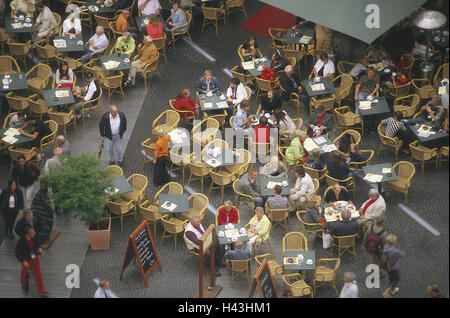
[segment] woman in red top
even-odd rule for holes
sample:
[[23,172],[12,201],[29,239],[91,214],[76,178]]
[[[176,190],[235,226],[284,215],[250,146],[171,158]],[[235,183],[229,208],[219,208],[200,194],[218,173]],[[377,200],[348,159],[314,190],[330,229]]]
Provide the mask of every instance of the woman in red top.
[[268,121],[266,117],[262,115],[259,120],[259,124],[254,127],[254,131],[255,141],[257,143],[269,143],[270,130],[268,126]]
[[[195,102],[194,100],[190,98],[190,93],[189,89],[182,89],[181,91],[176,98],[176,100],[174,104],[174,108],[177,110],[182,111],[191,111],[195,113],[193,114],[196,114],[199,107]],[[194,117],[191,112],[181,112],[179,113],[181,118],[190,118]]]
[[146,25],[146,29],[147,35],[151,36],[154,39],[159,39],[164,37],[163,32],[163,26],[161,22],[160,22],[155,14],[151,14],[149,17],[149,24]]
[[391,89],[396,87],[399,86],[404,85],[410,82],[411,80],[411,73],[406,71],[405,70],[402,66],[398,70],[397,74],[393,73],[392,78],[392,82],[385,82],[385,85]]
[[223,207],[219,209],[218,214],[218,225],[226,225],[230,223],[235,224],[239,222],[239,214],[238,210],[234,207],[233,206],[231,201],[225,201]]

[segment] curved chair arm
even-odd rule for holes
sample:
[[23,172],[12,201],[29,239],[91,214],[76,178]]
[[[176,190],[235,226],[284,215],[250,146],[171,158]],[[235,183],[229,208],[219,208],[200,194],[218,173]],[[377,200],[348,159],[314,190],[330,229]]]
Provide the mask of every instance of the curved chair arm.
[[162,112],[153,122],[152,126],[152,130],[157,126],[159,125],[159,121],[160,121],[162,117],[166,115],[166,112]]
[[100,59],[100,55],[104,54],[105,50],[106,52],[107,47],[104,48],[100,50],[95,51],[90,55],[89,62],[91,61],[95,61]]
[[29,78],[28,77],[38,66],[38,64],[37,64],[33,66],[30,70],[25,73],[25,78]]
[[[173,38],[176,34],[180,34],[188,31],[189,21],[186,21],[188,22],[180,26],[176,27],[174,27],[171,31],[172,36]],[[182,27],[186,27],[186,30],[185,31],[177,32],[175,32],[179,29],[184,28]]]
[[360,164],[361,165],[370,163],[375,153],[375,151],[370,149],[368,150],[360,150],[360,152],[368,152],[370,153],[369,157],[365,160],[361,162],[349,162],[348,165],[350,170],[360,169],[359,168]]

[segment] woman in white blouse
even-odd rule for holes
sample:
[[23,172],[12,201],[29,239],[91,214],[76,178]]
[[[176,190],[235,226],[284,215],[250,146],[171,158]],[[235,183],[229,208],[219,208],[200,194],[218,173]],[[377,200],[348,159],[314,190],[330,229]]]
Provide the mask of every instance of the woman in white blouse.
[[81,19],[77,18],[75,13],[72,13],[64,20],[63,25],[63,35],[68,36],[75,35],[73,36],[78,36],[82,34]]
[[325,78],[323,77],[328,77],[332,78],[334,75],[335,71],[335,67],[333,61],[329,60],[328,56],[325,52],[320,55],[320,58],[316,63],[313,69],[314,76],[316,77]]
[[57,88],[69,87],[72,91],[73,87],[73,80],[74,80],[72,68],[71,70],[68,66],[68,63],[64,61],[65,62],[61,62],[60,66],[56,72],[55,75],[55,83],[57,86]]
[[288,114],[284,111],[280,109],[276,109],[272,112],[278,125],[279,133],[280,134],[289,131],[293,132],[292,133],[284,137],[290,138],[294,138],[296,135],[296,130],[297,128],[295,124]]

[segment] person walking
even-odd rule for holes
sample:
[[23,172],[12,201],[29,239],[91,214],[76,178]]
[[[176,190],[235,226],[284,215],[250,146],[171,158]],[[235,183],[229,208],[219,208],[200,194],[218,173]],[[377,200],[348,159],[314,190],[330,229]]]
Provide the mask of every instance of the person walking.
[[14,166],[12,172],[12,180],[14,180],[19,187],[23,195],[24,203],[24,208],[30,209],[34,196],[38,190],[38,184],[37,180],[40,174],[39,168],[29,162],[27,162],[24,155],[20,155],[17,162]]
[[22,265],[20,280],[23,292],[25,296],[28,296],[28,272],[32,271],[34,275],[38,292],[40,297],[48,297],[48,293],[45,289],[43,283],[39,259],[39,255],[43,255],[43,251],[40,244],[38,239],[35,238],[36,232],[31,226],[26,229],[26,234],[18,240],[15,250],[16,257]]
[[382,297],[389,297],[389,295],[393,295],[399,291],[398,284],[400,280],[399,263],[400,258],[406,257],[406,254],[395,247],[397,239],[396,235],[392,234],[389,234],[386,239],[386,243],[383,248],[383,258],[387,265],[389,281],[389,287],[383,292]]
[[1,192],[0,199],[0,210],[3,215],[5,227],[5,233],[10,239],[14,239],[13,227],[14,227],[15,220],[19,211],[22,213],[24,206],[23,194],[17,185],[16,181],[12,180],[9,180],[8,187]]
[[98,287],[94,295],[94,298],[119,298],[110,288],[110,282],[104,279],[98,280],[100,279],[94,279],[94,281],[97,285]]
[[[376,265],[380,267],[383,248],[388,234],[385,230],[384,225],[385,221],[385,217],[380,216],[375,219],[375,224],[370,224],[365,233],[362,244],[362,248],[368,253],[370,254],[370,258],[369,263]],[[386,272],[380,269],[380,276],[381,278],[385,276]]]
[[123,166],[123,146],[122,139],[125,132],[127,128],[127,120],[123,112],[119,111],[116,105],[112,105],[109,112],[104,113],[101,120],[99,124],[100,133],[102,142],[106,139],[106,145],[108,153],[109,161],[109,165],[115,165],[115,158],[117,158],[119,166]]
[[358,298],[358,288],[356,282],[356,277],[354,273],[352,272],[345,272],[344,275],[344,285],[341,291],[339,298]]

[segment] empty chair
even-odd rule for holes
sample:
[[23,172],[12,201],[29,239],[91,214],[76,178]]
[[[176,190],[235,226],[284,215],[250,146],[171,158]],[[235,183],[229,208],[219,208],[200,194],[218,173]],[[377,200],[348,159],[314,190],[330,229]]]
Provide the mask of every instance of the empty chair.
[[114,218],[120,218],[121,228],[121,232],[123,232],[123,217],[126,216],[130,215],[134,215],[136,221],[136,207],[130,199],[130,201],[126,201],[120,200],[114,201],[108,200],[107,202],[110,213],[116,215],[116,217],[111,217]]
[[127,178],[127,180],[133,189],[131,192],[125,193],[121,196],[126,200],[131,200],[136,204],[140,204],[145,197],[147,197],[147,195],[146,190],[148,185],[148,181],[147,177],[141,174],[133,174]]
[[[228,171],[224,170],[220,170],[214,171],[213,169],[209,169],[209,174],[211,178],[211,183],[210,188],[208,193],[208,197],[210,195],[212,190],[215,189],[221,189],[221,196],[222,202],[224,199],[224,190],[225,186],[230,186],[232,183],[236,178],[235,174],[233,173],[229,173]],[[214,187],[214,184],[218,186]]]
[[0,55],[0,74],[8,74],[17,73],[21,72],[21,70],[15,59],[11,56],[6,55],[2,55],[1,57]]
[[25,74],[26,80],[27,78],[27,83],[30,88],[35,91],[42,94],[42,91],[48,86],[48,82],[50,77],[52,73],[51,67],[45,64],[38,64],[34,66]]
[[205,217],[206,213],[206,210],[209,203],[209,200],[207,196],[203,194],[199,193],[195,193],[188,197],[189,202],[192,203],[192,207],[190,208],[188,213],[182,213],[177,216],[182,220],[186,220],[189,221],[195,216],[199,217],[201,221]]
[[280,264],[277,263],[274,259],[273,255],[269,253],[264,253],[266,254],[256,255],[254,258],[258,265],[262,265],[261,264],[264,259],[267,259],[267,263],[272,276],[273,277],[277,275],[282,275],[284,272],[284,267]]
[[15,57],[14,58],[22,60],[26,70],[27,68],[27,55],[31,48],[31,46],[30,42],[24,43],[12,42],[11,39],[8,39],[8,44],[10,51],[11,56]]
[[[356,236],[359,234],[353,234],[355,235],[343,236],[335,236],[331,235],[331,252],[333,249],[333,247],[337,247],[338,251],[338,258],[340,259],[341,255],[347,252],[354,255],[354,258],[356,262],[357,260],[357,256],[355,246],[355,242]],[[336,239],[337,243],[336,245],[335,241]]]
[[[322,258],[318,260],[316,268],[313,277],[313,289],[316,294],[316,288],[321,287],[328,284],[333,288],[335,292],[337,297],[340,297],[336,286],[336,282],[338,279],[337,275],[337,271],[340,265],[340,258]],[[331,266],[333,262],[334,262],[334,266]]]
[[174,217],[170,217],[169,215],[166,215],[161,218],[161,221],[163,225],[164,231],[162,237],[161,235],[161,240],[160,245],[161,245],[164,239],[167,238],[173,237],[174,239],[174,251],[176,251],[177,239],[178,234],[183,233],[186,227],[189,222],[188,220],[183,221],[179,219]]
[[426,161],[431,162],[435,162],[435,168],[438,168],[439,150],[440,149],[436,148],[431,149],[420,144],[418,140],[414,141],[414,142],[409,144],[409,146],[411,153],[411,162],[418,161],[421,165],[421,171],[422,171],[421,175],[423,178],[425,160]]
[[408,202],[408,191],[411,186],[411,181],[415,174],[415,167],[412,163],[405,161],[399,161],[393,165],[393,168],[396,172],[398,179],[393,181],[386,182],[385,190],[387,191],[390,189],[404,193],[405,203],[406,205]]
[[147,200],[145,201],[139,205],[139,209],[141,213],[142,218],[146,220],[151,224],[149,225],[153,224],[153,234],[155,237],[156,233],[156,223],[161,220],[161,218],[166,215],[159,212],[159,207],[151,204],[150,201],[151,200]]
[[231,264],[231,268],[232,272],[231,277],[231,286],[233,289],[233,282],[235,278],[242,277],[247,278],[248,283],[250,284],[250,271],[249,273],[250,268],[250,264],[251,258],[247,258],[249,259],[240,260],[226,259],[227,266],[230,262]]
[[[408,118],[413,117],[416,112],[419,105],[420,99],[419,95],[417,94],[412,94],[405,96],[396,98],[394,101],[393,106],[394,113],[398,111],[402,112],[404,118]],[[434,93],[431,97],[430,98],[434,96]]]
[[289,290],[294,297],[310,296],[312,299],[314,295],[313,290],[303,279],[303,277],[301,274],[297,273],[293,273],[293,274],[282,275],[282,279],[284,283],[286,290]]
[[161,129],[165,131],[165,132],[169,132],[176,128],[177,127],[180,120],[180,116],[176,111],[172,110],[166,110],[163,112],[153,121],[152,126],[152,135],[154,136],[156,135],[156,131],[157,129]]
[[123,175],[123,171],[121,167],[116,165],[110,165],[105,168],[110,174],[110,177],[116,177],[121,176]]
[[141,143],[141,148],[142,146],[144,153],[145,151],[144,158],[142,164],[142,169],[144,169],[144,165],[149,162],[152,162],[154,158],[155,144],[153,143],[151,143],[151,139],[149,138],[146,139],[146,140]]
[[283,238],[282,243],[282,247],[283,257],[285,257],[285,252],[287,251],[291,251],[308,250],[308,244],[306,236],[302,233],[298,232],[288,232]]
[[193,127],[191,131],[192,140],[204,146],[211,141],[214,140],[217,133],[219,129],[219,123],[215,118],[207,117]]
[[30,113],[35,114],[39,116],[41,120],[43,119],[43,115],[48,113],[48,107],[44,99],[42,98],[37,94],[34,94],[29,96],[28,95],[27,99],[29,106]]
[[19,112],[23,112],[25,110],[29,107],[29,103],[27,99],[27,98],[20,96],[16,95],[15,93],[11,91],[6,94],[6,98],[9,105],[9,113],[13,111]]
[[245,9],[244,0],[225,0],[225,4],[226,10],[227,20],[229,20],[229,16],[232,11],[239,11],[243,12],[246,19],[248,19],[247,14]]
[[[169,182],[160,189],[154,196],[154,202],[157,206],[159,203],[158,198],[161,193],[174,194],[182,194],[183,192],[183,186],[175,182]],[[166,190],[167,188],[167,192]]]
[[55,121],[58,125],[59,127],[63,127],[63,132],[65,137],[67,134],[66,127],[71,124],[73,125],[76,130],[76,117],[75,112],[76,111],[72,110],[68,113],[64,112],[49,111],[48,114],[51,120]]
[[215,25],[216,35],[218,35],[218,21],[222,19],[223,21],[224,19],[224,25],[226,22],[226,18],[225,9],[223,5],[219,8],[216,8],[202,7],[203,15],[204,19],[203,20],[202,28],[202,32],[204,31],[204,27],[207,25],[211,24]]

